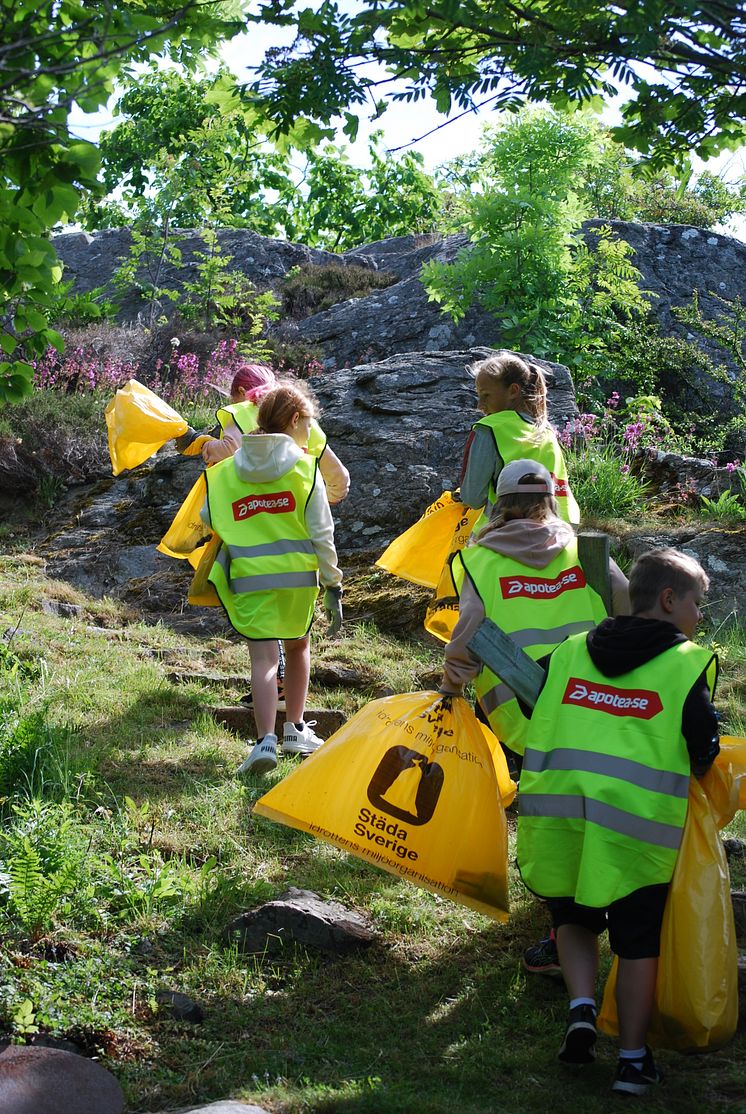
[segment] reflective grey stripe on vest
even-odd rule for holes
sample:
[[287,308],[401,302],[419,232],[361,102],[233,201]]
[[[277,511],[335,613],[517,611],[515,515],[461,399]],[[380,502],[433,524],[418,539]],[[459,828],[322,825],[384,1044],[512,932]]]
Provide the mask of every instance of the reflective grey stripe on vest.
[[491,688],[479,697],[479,701],[484,711],[488,716],[499,707],[507,703],[511,700],[515,699],[515,693],[505,684],[501,682]]
[[684,799],[688,798],[689,775],[655,769],[633,760],[621,757],[606,755],[574,748],[559,748],[547,753],[527,747],[524,758],[523,770],[534,773],[541,773],[547,771],[580,771],[614,777],[628,782],[640,788]]
[[511,632],[507,632],[512,641],[522,649],[537,645],[557,645],[570,636],[591,630],[598,624],[592,619],[565,624],[551,629],[528,628]]
[[289,553],[307,553],[311,554],[315,553],[311,539],[284,539],[252,546],[241,546],[229,545],[228,549],[231,560],[237,560],[241,558],[253,558],[266,556],[281,555]]
[[308,587],[318,587],[317,570],[284,573],[268,574],[230,578],[229,572],[231,560],[224,544],[215,560],[224,571],[230,590],[234,593],[242,593],[283,588]]
[[537,794],[525,793],[520,796],[519,812],[523,816],[585,820],[624,836],[636,839],[642,842],[671,850],[679,850],[684,825],[678,826],[645,819],[623,810],[580,795],[558,794]]
[[234,578],[229,581],[231,591],[235,594],[278,589],[313,587],[318,587],[317,573],[315,571],[266,574]]

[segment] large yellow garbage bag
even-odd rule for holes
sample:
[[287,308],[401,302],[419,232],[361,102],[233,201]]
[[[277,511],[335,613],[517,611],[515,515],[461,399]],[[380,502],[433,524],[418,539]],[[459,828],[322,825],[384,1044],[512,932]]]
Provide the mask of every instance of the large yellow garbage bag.
[[[720,752],[714,764],[729,774],[733,780],[737,801],[736,808],[741,809],[746,808],[746,738],[729,736],[720,736]],[[722,827],[733,817],[727,816],[717,826]]]
[[464,545],[481,511],[469,508],[454,498],[449,490],[426,509],[422,516],[406,531],[394,539],[377,561],[377,565],[402,578],[426,587],[435,588],[448,555]]
[[123,470],[134,468],[149,458],[169,440],[182,435],[188,428],[186,421],[156,394],[135,379],[130,379],[115,395],[106,407],[105,415],[113,474],[118,476]]
[[173,558],[189,560],[193,568],[197,568],[202,557],[204,546],[213,538],[213,533],[202,519],[200,513],[205,502],[207,490],[204,471],[194,483],[164,536],[158,545],[157,550]]
[[[647,1041],[653,1046],[686,1051],[701,1051],[719,1048],[735,1034],[738,1016],[737,950],[726,855],[717,830],[733,816],[737,803],[729,773],[714,765],[701,781],[691,777],[687,819],[664,914],[654,1010]],[[618,962],[615,958],[606,986],[598,1024],[605,1033],[617,1037],[616,982]]]
[[449,643],[459,617],[459,595],[453,579],[449,554],[441,572],[433,597],[427,607],[424,623],[425,630],[444,643]]
[[188,591],[188,603],[194,606],[221,606],[221,602],[218,596],[215,586],[208,580],[210,572],[222,544],[222,540],[217,534],[213,534],[208,543],[194,552],[201,555]]
[[369,703],[307,760],[257,802],[254,810],[265,817],[307,832],[369,862],[444,897],[459,902],[502,922],[508,916],[507,854],[507,827],[493,758],[485,735],[465,698],[448,698],[431,691],[393,696]]

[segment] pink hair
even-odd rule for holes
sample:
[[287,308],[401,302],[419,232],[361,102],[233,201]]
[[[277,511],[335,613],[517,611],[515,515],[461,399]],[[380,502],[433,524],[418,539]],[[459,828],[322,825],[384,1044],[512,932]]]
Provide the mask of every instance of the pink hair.
[[234,376],[229,393],[234,394],[239,388],[243,388],[245,392],[245,399],[252,402],[257,402],[276,386],[276,377],[271,368],[266,365],[246,363],[242,365]]

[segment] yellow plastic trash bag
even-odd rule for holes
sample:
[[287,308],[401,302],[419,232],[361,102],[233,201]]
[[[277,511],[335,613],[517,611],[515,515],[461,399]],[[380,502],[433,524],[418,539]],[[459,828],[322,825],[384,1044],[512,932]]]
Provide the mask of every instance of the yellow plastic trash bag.
[[455,499],[449,490],[426,509],[422,516],[407,530],[393,540],[375,564],[406,580],[435,589],[444,564],[449,554],[464,545],[480,512],[467,507]]
[[[730,773],[733,780],[735,793],[737,797],[736,809],[746,809],[746,738],[729,736],[720,736],[720,753],[714,763],[721,769]],[[733,817],[729,816],[717,825],[723,827]]]
[[507,826],[493,760],[485,735],[465,698],[448,698],[430,691],[398,695],[370,702],[297,769],[263,796],[254,807],[258,814],[309,833],[371,863],[435,893],[468,906],[501,922],[508,918]]
[[186,421],[156,394],[134,379],[130,379],[108,404],[105,411],[110,455],[114,475],[119,475],[123,470],[137,467],[151,456],[169,440],[182,435],[188,428]]
[[[728,814],[734,801],[729,775],[716,765],[700,781],[691,777],[687,819],[664,914],[654,1008],[648,1039],[650,1045],[682,1051],[702,1051],[720,1048],[734,1035],[738,1018],[737,951],[727,863],[724,849],[718,834],[720,816]],[[617,1037],[616,984],[617,962],[615,958],[606,986],[598,1024],[605,1033]]]
[[453,579],[449,555],[444,565],[432,599],[428,604],[424,622],[424,626],[426,631],[445,643],[449,643],[451,639],[459,617],[459,595]]
[[222,606],[214,585],[209,580],[209,574],[222,544],[222,540],[217,534],[213,534],[207,544],[194,552],[201,555],[188,591],[188,603],[195,606]]
[[157,547],[158,551],[176,559],[187,559],[196,570],[202,556],[203,546],[214,534],[202,519],[200,513],[206,498],[206,481],[204,471],[194,483],[164,536]]

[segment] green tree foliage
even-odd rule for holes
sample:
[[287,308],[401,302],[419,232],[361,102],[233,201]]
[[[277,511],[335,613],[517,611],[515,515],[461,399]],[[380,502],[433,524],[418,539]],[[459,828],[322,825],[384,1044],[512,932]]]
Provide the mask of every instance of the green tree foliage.
[[550,110],[529,110],[486,132],[485,151],[481,154],[482,187],[463,194],[461,219],[471,241],[451,265],[432,261],[423,268],[423,280],[430,295],[457,321],[476,300],[495,317],[501,343],[577,366],[597,351],[606,349],[628,320],[646,314],[648,305],[638,286],[639,273],[630,262],[631,249],[605,228],[596,230],[593,252],[583,240],[578,228],[589,213],[574,191],[588,165],[597,157],[596,126],[580,114],[563,114]]
[[[104,190],[116,197],[91,202],[85,219],[92,229],[146,219],[150,224],[186,227],[247,227],[264,235],[280,235],[317,247],[342,250],[389,236],[432,229],[441,207],[440,193],[417,152],[393,157],[383,146],[381,133],[374,133],[369,144],[369,167],[354,166],[345,148],[327,143],[318,150],[312,145],[332,133],[299,126],[277,143],[268,142],[258,113],[235,93],[235,81],[225,72],[197,79],[186,73],[154,71],[147,75],[131,75],[116,110],[124,119],[101,139]],[[289,160],[293,147],[298,158],[297,168]]]
[[598,137],[599,155],[585,170],[579,194],[587,203],[593,217],[670,224],[688,224],[707,229],[726,222],[734,215],[746,212],[746,178],[733,187],[714,174],[704,170],[695,180],[689,166],[678,178],[668,170],[653,172],[612,140],[610,134],[599,127]]
[[61,0],[0,0],[0,297],[0,402],[17,400],[31,391],[31,358],[50,344],[61,346],[61,337],[47,326],[62,271],[49,240],[49,232],[57,223],[74,218],[83,189],[96,189],[99,160],[95,146],[70,134],[68,119],[74,103],[85,111],[95,111],[108,100],[124,62],[142,62],[158,52],[166,52],[189,69],[223,40],[243,29],[238,0],[204,4],[193,0],[174,5],[163,0]]
[[470,0],[361,0],[350,14],[349,5],[326,0],[315,10],[295,5],[294,0],[267,0],[253,17],[257,21],[296,28],[298,38],[290,48],[269,50],[252,91],[261,99],[280,133],[290,128],[299,112],[325,123],[345,111],[349,130],[354,130],[358,108],[370,102],[380,114],[389,99],[415,101],[430,93],[443,114],[456,107],[468,112],[484,105],[513,108],[524,102],[549,100],[559,107],[616,95],[619,83],[631,92],[614,138],[663,164],[680,163],[693,148],[704,159],[743,140],[746,115],[746,21],[741,0],[713,4],[699,0],[644,0],[640,3],[600,3],[596,0],[529,0],[519,5]]
[[271,237],[279,232],[286,205],[293,192],[286,155],[262,138],[260,116],[242,103],[235,93],[235,80],[224,71],[197,79],[184,70],[152,68],[147,74],[129,72],[123,83],[124,91],[114,110],[123,120],[101,136],[102,182],[106,195],[116,191],[114,199],[88,201],[85,216],[88,227],[97,228],[132,223],[144,218],[150,222],[192,229],[211,222],[234,227],[248,227]]

